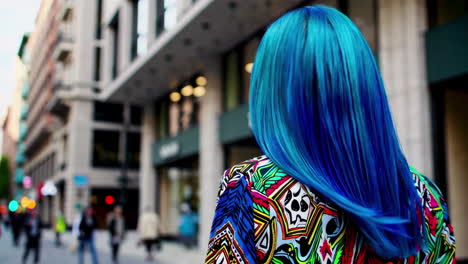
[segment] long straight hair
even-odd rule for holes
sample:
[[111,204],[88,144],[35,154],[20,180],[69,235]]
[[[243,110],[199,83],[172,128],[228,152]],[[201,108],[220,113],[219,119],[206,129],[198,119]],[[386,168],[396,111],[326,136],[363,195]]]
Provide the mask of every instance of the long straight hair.
[[250,113],[252,129],[257,141],[265,155],[290,175],[327,198],[344,210],[367,240],[368,245],[383,257],[406,257],[415,254],[426,245],[421,200],[416,190],[409,166],[399,144],[381,77],[373,55],[365,39],[357,28],[345,15],[334,9],[322,6],[314,6],[297,9],[286,14],[273,23],[265,33],[256,55],[251,78]]

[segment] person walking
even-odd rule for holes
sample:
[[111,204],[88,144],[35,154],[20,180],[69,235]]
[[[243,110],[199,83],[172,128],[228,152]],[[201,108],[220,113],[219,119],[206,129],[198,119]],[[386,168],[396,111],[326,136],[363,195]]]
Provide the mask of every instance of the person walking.
[[152,251],[154,245],[159,242],[159,219],[157,215],[150,207],[146,207],[144,211],[140,216],[138,220],[137,230],[138,232],[140,241],[144,244],[147,253],[146,260],[151,262],[154,258]]
[[18,248],[20,237],[24,223],[23,224],[24,219],[24,215],[20,210],[22,209],[16,209],[18,210],[9,213],[9,223],[11,228],[11,232],[13,241],[13,245]]
[[107,226],[110,236],[110,241],[112,253],[112,264],[118,264],[118,257],[120,246],[124,238],[125,234],[125,221],[122,212],[122,206],[116,206],[113,211],[109,216],[107,222]]
[[83,215],[83,212],[81,211],[81,207],[79,204],[75,206],[75,215],[73,219],[72,226],[72,235],[73,239],[70,245],[69,250],[73,253],[75,253],[78,248],[80,239],[80,226]]
[[24,223],[24,228],[26,237],[25,250],[22,259],[22,263],[25,264],[31,251],[34,251],[34,260],[33,258],[34,263],[39,263],[40,251],[40,243],[42,228],[42,224],[38,214],[36,210],[31,210],[28,216],[26,216]]
[[61,238],[61,234],[66,230],[66,226],[65,219],[62,214],[61,212],[57,212],[56,218],[55,221],[55,233],[56,237],[55,244],[58,248],[59,247],[62,245]]
[[188,249],[190,249],[196,246],[196,240],[198,221],[198,215],[192,211],[188,203],[183,203],[181,206],[181,210],[179,230],[180,239],[183,245]]
[[222,178],[205,263],[414,263],[432,263],[447,264],[455,262],[455,236],[449,220],[446,200],[436,185],[409,164],[399,144],[384,86],[375,58],[364,37],[351,20],[336,9],[318,5],[305,7],[290,11],[267,28],[257,51],[250,80],[249,115],[252,132],[264,155],[244,161],[226,170]]
[[91,255],[93,264],[98,264],[98,259],[97,252],[95,247],[94,238],[94,233],[97,226],[97,222],[95,217],[93,208],[88,206],[85,210],[80,222],[79,227],[79,241],[78,256],[78,260],[79,264],[84,264],[84,258],[85,248],[88,247]]

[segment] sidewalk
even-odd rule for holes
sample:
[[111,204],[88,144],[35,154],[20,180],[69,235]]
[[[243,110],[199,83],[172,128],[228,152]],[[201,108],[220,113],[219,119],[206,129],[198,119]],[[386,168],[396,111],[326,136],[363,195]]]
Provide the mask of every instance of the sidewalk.
[[[164,241],[162,244],[162,251],[155,251],[155,261],[152,263],[163,264],[170,264],[174,263],[183,264],[202,264],[204,261],[204,251],[200,249],[195,249],[189,250],[177,243]],[[127,233],[126,238],[121,246],[120,252],[120,256],[129,257],[144,260],[145,256],[145,250],[144,246],[137,246],[138,239],[136,232],[131,231]],[[108,233],[105,230],[96,232],[95,240],[96,247],[98,251],[106,254],[110,254],[110,250]],[[65,247],[69,248],[74,239],[72,236],[71,232],[67,232],[62,235],[62,241]],[[44,230],[43,239],[54,241],[55,239],[55,234],[49,230]]]

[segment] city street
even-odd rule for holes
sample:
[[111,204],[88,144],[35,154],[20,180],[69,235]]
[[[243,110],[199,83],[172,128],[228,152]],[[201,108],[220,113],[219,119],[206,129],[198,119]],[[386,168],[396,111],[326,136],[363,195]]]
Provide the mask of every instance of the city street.
[[[203,263],[203,254],[196,250],[187,250],[172,242],[165,242],[162,247],[162,251],[156,253],[156,259],[152,262],[146,262],[144,259],[144,248],[137,246],[136,234],[132,232],[128,233],[127,239],[122,246],[121,253],[120,264],[124,264],[128,263],[135,264],[151,263],[160,264],[179,263],[177,264]],[[55,247],[54,242],[54,234],[47,229],[43,234],[41,256],[41,263],[52,264],[72,264],[77,263],[77,254],[70,251],[70,247],[72,239],[71,233],[67,232],[63,237],[63,246],[59,248]],[[12,245],[11,235],[8,231],[3,233],[0,239],[0,264],[21,264],[21,257],[23,253],[24,240],[21,240],[20,247],[16,248]],[[110,250],[108,246],[106,232],[99,232],[96,236],[96,246],[98,251],[100,263],[106,264],[111,263],[110,256]],[[86,254],[85,263],[92,263],[89,254]],[[28,263],[33,263],[31,254]]]

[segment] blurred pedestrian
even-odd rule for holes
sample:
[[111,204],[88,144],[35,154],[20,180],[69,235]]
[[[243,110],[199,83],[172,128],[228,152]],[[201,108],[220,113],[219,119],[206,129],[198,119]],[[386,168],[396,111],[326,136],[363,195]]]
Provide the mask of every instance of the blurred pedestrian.
[[97,222],[95,217],[93,208],[87,207],[80,221],[79,228],[79,245],[78,256],[79,264],[84,264],[84,258],[85,248],[88,247],[91,255],[93,264],[98,264],[98,258],[97,253],[94,242],[94,233],[97,226]]
[[34,252],[34,263],[39,263],[40,245],[41,234],[42,228],[42,224],[39,216],[36,210],[31,210],[29,214],[25,219],[24,224],[26,239],[25,249],[22,260],[23,264],[27,262],[27,259],[31,250],[35,251]]
[[55,231],[56,239],[55,244],[58,248],[59,247],[62,245],[61,238],[61,234],[66,230],[66,226],[65,219],[60,211],[58,211],[56,216],[55,223]]
[[155,243],[159,243],[159,220],[157,215],[150,207],[146,207],[144,211],[139,218],[138,223],[137,229],[139,236],[140,242],[144,244],[147,253],[146,260],[151,262],[154,258],[152,251],[153,246]]
[[76,211],[72,224],[72,237],[75,239],[73,239],[71,244],[70,245],[70,250],[72,253],[76,252],[79,243],[80,233],[79,227],[80,225],[83,213],[81,210],[81,206],[78,204],[79,205],[75,206]]
[[107,226],[110,236],[110,242],[112,253],[112,263],[118,263],[118,255],[120,246],[124,238],[125,232],[125,222],[124,218],[122,214],[122,206],[116,206],[109,216],[107,220]]
[[179,230],[180,239],[182,243],[188,250],[196,246],[197,225],[198,223],[198,216],[195,212],[191,210],[189,203],[183,203],[181,206],[181,212]]
[[12,233],[13,245],[18,248],[21,233],[23,226],[24,215],[20,210],[22,209],[17,209],[16,211],[10,212],[9,217],[9,221],[11,228]]

